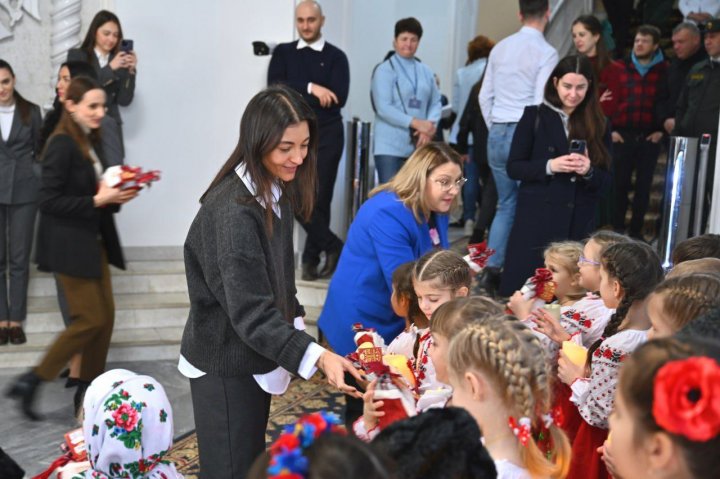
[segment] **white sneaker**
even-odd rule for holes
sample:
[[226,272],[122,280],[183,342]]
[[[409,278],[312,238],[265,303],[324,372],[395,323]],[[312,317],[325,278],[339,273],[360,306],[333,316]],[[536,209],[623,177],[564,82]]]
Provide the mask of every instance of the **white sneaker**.
[[471,219],[469,219],[465,221],[464,226],[464,234],[467,236],[471,236],[474,230],[475,222]]

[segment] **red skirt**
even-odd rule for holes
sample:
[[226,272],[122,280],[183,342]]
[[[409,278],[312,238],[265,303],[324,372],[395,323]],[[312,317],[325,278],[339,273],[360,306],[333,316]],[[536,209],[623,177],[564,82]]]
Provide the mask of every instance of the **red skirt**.
[[596,448],[602,446],[608,435],[608,430],[592,426],[583,420],[578,430],[574,441],[572,445],[572,456],[570,470],[567,479],[607,479],[611,478]]
[[576,405],[569,400],[573,392],[570,387],[565,384],[557,381],[554,392],[554,408],[558,408],[562,415],[562,420],[560,426],[566,434],[571,444],[574,442],[578,430],[580,426],[584,421],[581,416]]

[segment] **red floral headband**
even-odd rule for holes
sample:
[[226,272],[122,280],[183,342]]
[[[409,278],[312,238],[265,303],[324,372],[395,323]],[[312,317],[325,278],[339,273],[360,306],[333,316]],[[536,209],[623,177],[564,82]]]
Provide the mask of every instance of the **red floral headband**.
[[653,416],[657,424],[666,431],[679,435],[696,442],[704,442],[720,436],[720,365],[714,360],[708,357],[692,357],[687,359],[668,362],[659,369],[654,380]]

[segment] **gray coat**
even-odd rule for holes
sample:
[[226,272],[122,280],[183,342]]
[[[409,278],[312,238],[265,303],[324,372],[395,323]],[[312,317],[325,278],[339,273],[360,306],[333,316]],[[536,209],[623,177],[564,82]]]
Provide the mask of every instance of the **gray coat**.
[[39,166],[36,159],[39,152],[37,151],[42,121],[39,106],[32,105],[29,125],[25,125],[21,120],[19,109],[16,108],[10,133],[7,141],[0,140],[0,204],[7,205],[31,203],[37,201],[40,184],[39,173]]

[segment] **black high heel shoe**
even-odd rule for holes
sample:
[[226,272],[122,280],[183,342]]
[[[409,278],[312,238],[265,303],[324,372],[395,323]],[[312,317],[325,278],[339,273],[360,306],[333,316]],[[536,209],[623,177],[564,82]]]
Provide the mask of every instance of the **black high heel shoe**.
[[39,387],[42,381],[34,372],[31,371],[20,376],[6,392],[6,396],[20,401],[20,406],[22,411],[28,419],[35,421],[41,420],[42,416],[37,413],[33,410],[33,404]]
[[91,383],[89,382],[77,379],[77,388],[74,397],[74,406],[75,416],[77,417],[82,409],[85,393]]

